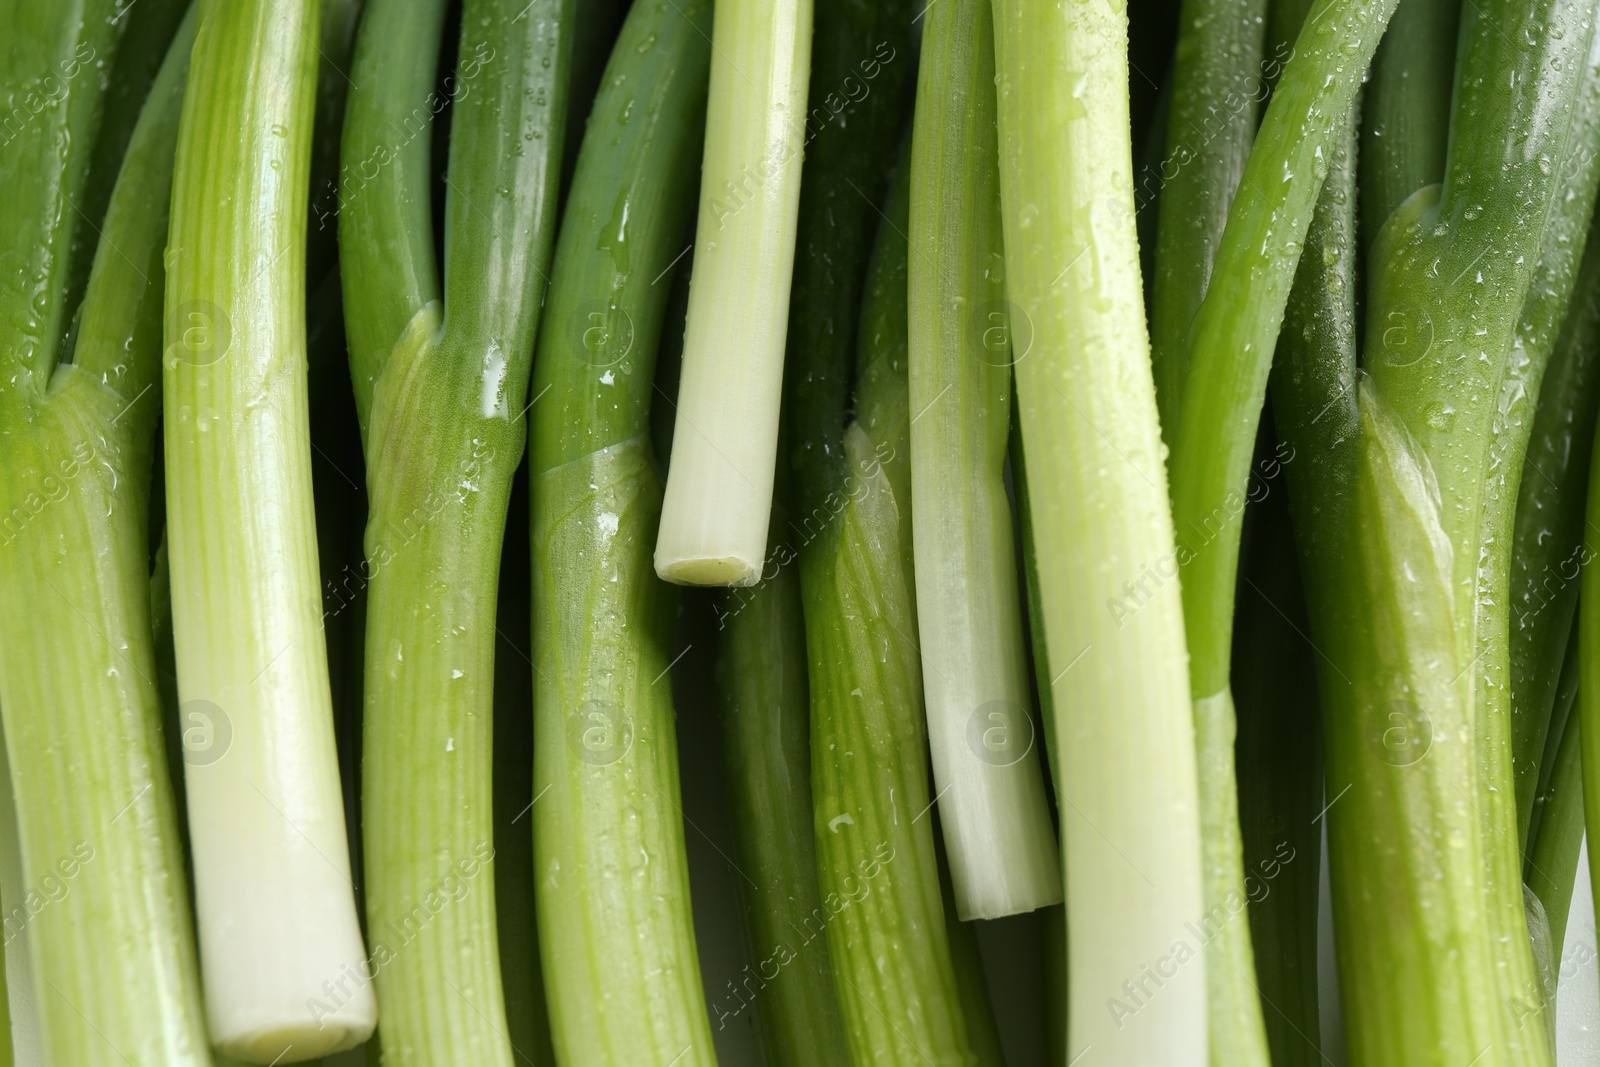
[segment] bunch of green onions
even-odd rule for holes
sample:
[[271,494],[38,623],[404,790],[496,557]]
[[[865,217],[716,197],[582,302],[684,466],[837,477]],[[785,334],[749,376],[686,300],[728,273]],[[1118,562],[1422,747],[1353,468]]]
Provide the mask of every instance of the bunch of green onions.
[[773,1066],[1566,1067],[1600,1060],[1556,1023],[1561,1005],[1599,995],[1579,870],[1586,829],[1599,826],[1600,587],[1600,240],[1589,242],[1600,179],[1600,0],[1150,0],[1049,4],[1011,0],[7,0],[0,63],[0,906],[5,931],[0,1065]]

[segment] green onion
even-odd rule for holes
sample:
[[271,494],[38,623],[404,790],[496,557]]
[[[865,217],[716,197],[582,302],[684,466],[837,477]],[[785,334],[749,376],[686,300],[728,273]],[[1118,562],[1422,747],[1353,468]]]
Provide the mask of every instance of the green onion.
[[[1358,252],[1356,206],[1357,131],[1354,110],[1329,147],[1327,173],[1305,241],[1276,347],[1270,392],[1278,437],[1289,450],[1283,467],[1304,595],[1286,605],[1317,654],[1318,709],[1322,736],[1307,742],[1320,748],[1333,742],[1335,717],[1347,707],[1337,699],[1347,683],[1320,661],[1345,662],[1353,621],[1349,602],[1336,597],[1348,574],[1346,565],[1357,557],[1360,532],[1350,520],[1351,493],[1339,491],[1348,480],[1359,438],[1355,397],[1357,333],[1355,308]],[[1289,1063],[1315,1063],[1338,1042],[1340,1034],[1319,1034],[1318,979],[1325,963],[1313,956],[1313,967],[1299,970],[1296,1000],[1265,994],[1277,1010],[1264,1015],[1273,1052]],[[1242,604],[1235,640],[1235,672],[1241,707],[1240,740],[1241,820],[1248,848],[1251,773],[1246,769],[1253,753],[1248,674],[1238,671],[1239,649],[1252,646],[1261,633],[1250,622],[1280,629],[1281,596],[1246,592],[1256,605],[1248,616]],[[1314,832],[1308,841],[1290,843],[1297,850],[1290,885],[1298,888],[1309,870],[1319,890],[1322,830],[1345,784],[1328,773],[1311,776],[1317,810],[1305,826],[1288,826],[1290,833]],[[1259,981],[1270,982],[1276,968],[1262,960],[1277,942],[1262,932],[1257,910],[1251,913]],[[1285,1033],[1286,1025],[1300,1029],[1293,1037]],[[1334,617],[1331,604],[1348,610]]]
[[[759,1026],[769,1059],[780,1067],[830,1067],[850,1060],[826,937],[818,936],[818,916],[826,916],[815,862],[806,649],[799,582],[794,566],[783,566],[751,590],[728,593],[718,611],[720,628],[718,675],[731,818],[738,866],[755,884],[744,896],[745,925],[759,975],[776,966],[777,974],[760,989]],[[780,510],[776,530],[787,530]],[[718,1012],[717,1030],[729,1024]]]
[[655,553],[656,572],[669,581],[701,585],[748,585],[760,580],[771,509],[786,330],[795,246],[805,123],[799,119],[808,84],[812,31],[812,0],[726,0],[715,9],[713,55],[694,259],[672,454]]
[[[1051,6],[1000,0],[995,4],[1002,204],[1008,297],[1033,330],[1032,347],[1015,371],[1054,707],[1068,929],[1068,1060],[1091,1049],[1094,1063],[1206,1063],[1206,962],[1184,926],[1203,917],[1200,819],[1182,616],[1138,266],[1127,102],[1126,13],[1109,5]],[[1154,996],[1128,995],[1146,966],[1176,972]],[[1123,611],[1127,583],[1145,582],[1136,610]]]
[[[5,796],[14,809],[20,868],[5,887],[5,952],[29,972],[13,993],[32,999],[14,1018],[25,1057],[36,1025],[38,1062],[97,1064],[119,1054],[165,1064],[209,1064],[176,816],[166,762],[150,611],[148,516],[153,438],[160,408],[151,395],[159,373],[162,249],[193,19],[175,36],[131,131],[116,131],[126,146],[97,243],[72,232],[87,150],[58,151],[58,145],[92,145],[99,89],[92,56],[111,62],[110,4],[54,10],[15,30],[14,46],[31,50],[28,63],[7,68],[59,89],[59,99],[11,139],[2,163],[12,223],[0,252],[6,279],[37,278],[39,291],[0,290],[9,321],[25,326],[5,352],[4,388],[0,388],[0,602],[0,689],[10,770]],[[80,306],[67,308],[67,246],[78,239],[95,251]],[[63,347],[61,326],[76,311],[72,341]]]
[[[1452,122],[1450,168],[1444,191],[1426,189],[1404,202],[1373,244],[1366,382],[1354,389],[1352,345],[1317,345],[1308,327],[1336,316],[1331,309],[1302,318],[1304,345],[1289,347],[1278,410],[1286,435],[1311,462],[1292,472],[1316,638],[1328,662],[1322,689],[1327,731],[1330,840],[1344,1010],[1354,1055],[1434,1062],[1492,1056],[1483,1063],[1547,1063],[1545,1026],[1527,1024],[1544,1010],[1544,993],[1533,965],[1520,885],[1504,700],[1505,630],[1475,617],[1479,608],[1506,603],[1504,553],[1511,540],[1508,478],[1520,470],[1527,421],[1504,382],[1537,388],[1536,370],[1509,364],[1535,263],[1556,263],[1543,228],[1573,148],[1567,136],[1589,45],[1584,12],[1500,5],[1467,13]],[[1499,37],[1497,23],[1568,18],[1529,54]],[[1316,249],[1303,262],[1349,258],[1349,241]],[[1354,211],[1350,196],[1340,194],[1318,210]],[[1316,267],[1300,282],[1315,307]]]
[[[1172,168],[1171,179],[1162,181],[1150,306],[1151,353],[1162,425],[1169,441],[1175,439],[1188,360],[1189,329],[1203,298],[1231,204],[1251,150],[1263,101],[1269,92],[1268,70],[1280,66],[1288,54],[1274,56],[1270,69],[1262,55],[1269,3],[1264,0],[1187,0],[1181,6],[1173,69],[1169,79],[1171,104],[1166,126],[1164,163]],[[1264,1063],[1265,1047],[1259,1040],[1249,1051],[1250,1062]]]
[[375,1009],[354,903],[332,726],[311,496],[305,365],[305,239],[318,29],[316,3],[203,2],[179,134],[166,265],[165,449],[174,628],[183,722],[207,736],[202,756],[188,760],[186,782],[210,1039],[225,1053],[249,1059],[304,1058],[357,1044],[373,1030]]
[[464,7],[457,67],[446,89],[453,98],[445,208],[443,292],[435,264],[429,202],[431,117],[444,103],[432,87],[446,4],[372,0],[363,21],[343,150],[344,200],[341,223],[353,377],[364,425],[371,503],[364,574],[371,584],[366,633],[363,804],[367,916],[387,1063],[429,1064],[460,1055],[482,1064],[512,1064],[498,952],[493,854],[492,720],[498,574],[512,479],[524,451],[525,398],[554,230],[573,16],[570,4],[530,12],[525,3],[475,0]]
[[[1544,234],[1547,224],[1558,237],[1564,224],[1554,207],[1568,191],[1572,132],[1591,128],[1577,103],[1587,71],[1594,5],[1506,3],[1464,13],[1450,154],[1443,188],[1415,195],[1398,209],[1373,246],[1368,358],[1372,400],[1386,409],[1409,457],[1436,479],[1438,503],[1423,513],[1453,600],[1444,615],[1418,619],[1395,643],[1412,665],[1427,670],[1407,645],[1415,631],[1431,657],[1441,629],[1455,638],[1448,685],[1458,693],[1477,761],[1471,786],[1453,785],[1453,804],[1466,800],[1477,817],[1485,914],[1507,1051],[1516,1062],[1549,1062],[1542,1027],[1524,1026],[1531,1007],[1541,1005],[1523,908],[1517,807],[1513,791],[1508,671],[1508,565],[1515,501],[1507,480],[1520,473],[1528,432],[1527,406],[1571,287],[1577,254]],[[1498,27],[1503,20],[1538,21],[1553,28],[1533,49],[1505,41]],[[1594,184],[1589,175],[1585,200],[1576,208],[1575,223],[1581,227],[1590,215]],[[1490,73],[1519,87],[1511,95],[1489,86]],[[1453,724],[1443,714],[1434,718],[1433,737],[1445,736]],[[1547,311],[1538,306],[1548,290],[1557,294]],[[1524,328],[1528,315],[1548,321]]]
[[809,667],[814,831],[825,928],[854,1061],[862,1063],[975,1062],[973,1046],[949,943],[937,865],[926,760],[910,525],[903,502],[910,500],[906,276],[909,173],[903,162],[868,267],[859,328],[854,419],[843,430],[841,479],[807,518],[826,516],[817,535],[800,550]]
[[[1173,510],[1182,582],[1200,781],[1208,914],[1227,913],[1247,896],[1238,823],[1234,751],[1236,728],[1229,678],[1239,541],[1260,406],[1299,253],[1327,167],[1334,135],[1347,116],[1366,61],[1378,44],[1394,0],[1327,0],[1310,12],[1297,40],[1294,58],[1284,67],[1246,167],[1217,252],[1211,283],[1190,327],[1189,363],[1173,450]],[[1212,1055],[1226,1061],[1264,1058],[1262,1010],[1255,983],[1248,924],[1227,922],[1207,946]]]
[[708,3],[635,5],[617,40],[587,127],[562,225],[534,369],[530,474],[535,665],[534,830],[539,933],[556,1062],[629,1066],[646,1063],[704,1067],[715,1061],[690,912],[669,670],[673,595],[652,571],[649,555],[661,504],[649,435],[650,397],[671,280],[689,220],[710,63]]
[[918,89],[911,182],[909,313],[912,490],[917,572],[917,601],[928,723],[942,827],[960,918],[996,918],[1061,901],[1060,861],[1034,737],[1010,508],[1003,482],[1011,404],[1011,362],[1025,354],[1032,337],[1008,338],[995,116],[992,16],[986,0],[952,0],[928,8]]
[[[1499,602],[1515,594],[1511,586],[1524,472],[1533,432],[1549,432],[1551,418],[1564,421],[1573,404],[1589,400],[1582,395],[1549,399],[1554,408],[1541,421],[1537,408],[1546,371],[1558,346],[1569,337],[1569,305],[1578,281],[1600,179],[1600,59],[1600,36],[1592,37],[1561,160],[1561,186],[1546,217],[1544,238],[1500,386],[1501,396],[1493,425],[1483,519],[1483,543],[1493,546],[1480,568],[1479,582]],[[1539,688],[1537,702],[1516,699],[1529,689],[1530,677],[1518,678],[1511,666],[1512,649],[1526,654],[1507,609],[1479,611],[1487,699],[1494,703],[1498,741],[1507,751],[1513,798],[1511,814],[1519,842],[1528,843],[1528,816],[1549,729],[1551,686],[1561,674],[1558,662],[1551,662],[1551,673]],[[1573,616],[1557,611],[1548,621],[1552,628],[1520,636],[1562,647]],[[1560,548],[1547,538],[1542,544],[1521,545],[1529,563]],[[1534,470],[1534,479],[1543,482],[1548,475]],[[1530,773],[1518,775],[1520,762]]]

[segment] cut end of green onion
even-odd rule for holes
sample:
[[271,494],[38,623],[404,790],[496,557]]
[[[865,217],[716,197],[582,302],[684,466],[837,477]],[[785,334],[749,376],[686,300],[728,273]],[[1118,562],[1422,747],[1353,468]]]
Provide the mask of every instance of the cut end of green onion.
[[323,1019],[320,1030],[317,1023],[289,1026],[271,1026],[239,1035],[227,1041],[218,1041],[216,1048],[225,1055],[248,1063],[283,1064],[303,1062],[356,1047],[372,1034],[373,1024],[370,1018],[364,1021],[347,1020],[342,1023]]
[[654,560],[658,577],[676,584],[698,586],[749,586],[758,583],[761,571],[761,561],[737,556],[664,559],[659,552]]
[[[655,557],[658,576],[679,584],[750,585],[759,579],[770,517],[790,290],[797,229],[804,128],[792,118],[804,109],[809,76],[812,10],[810,0],[786,0],[773,4],[744,0],[716,5],[699,211],[674,436]],[[770,71],[757,91],[741,71]]]

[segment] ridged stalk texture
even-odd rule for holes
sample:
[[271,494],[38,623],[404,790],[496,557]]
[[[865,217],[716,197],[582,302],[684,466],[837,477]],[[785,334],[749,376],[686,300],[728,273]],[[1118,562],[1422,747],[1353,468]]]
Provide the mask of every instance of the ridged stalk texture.
[[968,1027],[948,936],[939,880],[927,765],[913,572],[910,491],[906,316],[908,174],[903,168],[887,203],[868,271],[859,327],[855,416],[843,433],[845,472],[835,492],[820,506],[834,508],[819,536],[802,550],[801,563],[810,682],[813,826],[824,909],[815,919],[826,931],[854,1063],[972,1065],[980,1063]]
[[185,775],[209,1032],[218,1049],[247,1060],[293,1062],[359,1043],[372,1032],[375,1008],[354,900],[334,739],[312,500],[306,371],[305,253],[319,5],[313,0],[286,3],[202,1],[179,134],[167,258],[163,392],[167,505],[174,627],[182,721],[206,738],[201,756],[188,759]]
[[[162,258],[192,18],[122,112],[131,125],[106,163],[113,179],[98,229],[77,228],[74,210],[99,114],[97,61],[111,64],[111,5],[79,3],[16,12],[3,66],[8,101],[54,99],[17,127],[7,121],[3,164],[9,224],[0,247],[0,306],[12,329],[0,350],[0,603],[0,701],[4,707],[8,852],[21,863],[6,872],[3,941],[11,972],[15,1050],[24,1062],[201,1066],[210,1063],[177,819],[168,771],[150,608],[148,512],[161,345]],[[74,240],[93,253],[80,305],[68,308],[67,251]],[[76,311],[71,349],[63,349],[59,327]],[[12,1063],[13,1030],[6,1028],[0,1062]]]
[[441,96],[434,86],[445,5],[375,0],[365,13],[343,150],[345,199],[341,220],[353,377],[364,425],[371,507],[364,547],[370,598],[366,632],[362,786],[367,916],[386,1063],[423,1065],[461,1056],[485,1065],[512,1065],[496,930],[497,908],[527,909],[527,900],[497,902],[495,895],[492,750],[498,576],[512,480],[525,448],[528,380],[554,237],[574,10],[570,3],[535,6],[476,0],[465,6],[455,72],[445,200],[444,279],[440,290],[429,210],[431,119]]
[[670,676],[673,594],[651,568],[662,495],[648,429],[655,365],[676,260],[691,216],[710,61],[710,5],[662,3],[635,4],[620,34],[591,113],[564,215],[535,362],[530,471],[535,699],[533,819],[540,946],[557,1063],[624,1066],[648,1063],[703,1067],[716,1063],[691,918]]
[[[817,927],[817,913],[825,914],[815,861],[806,648],[798,572],[792,563],[775,567],[752,591],[729,593],[719,613],[718,685],[737,864],[755,884],[744,895],[745,927],[763,979],[769,966],[778,972],[761,989],[758,1011],[763,1042],[775,1067],[825,1067],[850,1061],[827,939]],[[780,511],[776,530],[788,531]]]

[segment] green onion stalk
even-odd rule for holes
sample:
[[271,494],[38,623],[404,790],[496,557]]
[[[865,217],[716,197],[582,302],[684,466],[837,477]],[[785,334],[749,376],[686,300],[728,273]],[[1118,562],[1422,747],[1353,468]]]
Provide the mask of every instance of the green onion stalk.
[[1254,988],[1247,924],[1227,921],[1247,896],[1238,827],[1234,753],[1236,726],[1229,676],[1239,542],[1258,421],[1273,349],[1304,237],[1328,164],[1328,156],[1394,5],[1391,1],[1330,0],[1310,10],[1269,104],[1219,245],[1211,282],[1192,324],[1180,419],[1173,441],[1173,509],[1189,646],[1206,853],[1206,912],[1221,923],[1220,935],[1208,943],[1209,964],[1224,972],[1210,983],[1213,1053],[1225,1056],[1256,1045],[1262,1010]]
[[[1350,521],[1350,493],[1315,494],[1316,487],[1348,483],[1354,469],[1358,435],[1355,400],[1358,252],[1355,182],[1357,167],[1357,109],[1351,107],[1349,120],[1330,146],[1328,167],[1279,332],[1269,388],[1279,439],[1288,450],[1285,478],[1303,596],[1287,604],[1313,648],[1323,735],[1331,736],[1330,714],[1344,680],[1330,665],[1342,658],[1341,638],[1356,623],[1348,611],[1335,617],[1328,608],[1344,582],[1343,562],[1353,557],[1361,534]],[[1317,1033],[1318,1009],[1314,1004],[1303,1020],[1301,1040],[1289,1040],[1284,1062],[1320,1061],[1320,1053],[1306,1047],[1316,1039],[1326,1050],[1340,1039],[1338,1033]],[[1320,851],[1323,823],[1331,808],[1346,800],[1322,773],[1314,777],[1318,792],[1315,847]],[[1283,1005],[1280,985],[1267,995],[1279,1011],[1268,1011],[1267,1030],[1276,1054],[1281,1047],[1279,1022],[1305,1003],[1299,999]],[[1242,605],[1235,647],[1248,636],[1248,618]],[[1246,678],[1240,678],[1240,708],[1247,705]],[[1270,973],[1260,960],[1264,939],[1258,939],[1258,974]],[[1315,992],[1318,970],[1302,978]],[[1250,734],[1242,720],[1241,745]],[[1318,863],[1308,855],[1295,862]]]
[[1061,902],[1060,859],[1035,739],[1010,508],[1004,481],[1012,392],[1011,365],[1032,338],[1010,338],[1000,214],[998,148],[996,140],[992,17],[987,0],[959,0],[927,8],[915,117],[910,228],[909,318],[912,492],[923,506],[913,508],[920,649],[941,828],[949,858],[957,913],[962,919],[999,917]]
[[[1517,490],[1537,392],[1570,295],[1594,199],[1596,114],[1591,91],[1593,5],[1531,4],[1465,10],[1445,182],[1409,197],[1379,232],[1370,254],[1367,361],[1373,419],[1383,421],[1397,461],[1431,475],[1436,497],[1418,515],[1430,543],[1428,565],[1441,580],[1441,611],[1416,627],[1424,647],[1454,636],[1453,653],[1432,662],[1454,664],[1438,689],[1441,714],[1434,715],[1430,693],[1389,691],[1429,715],[1436,749],[1458,713],[1464,717],[1476,765],[1471,779],[1448,781],[1450,803],[1470,809],[1480,841],[1483,917],[1490,935],[1503,1038],[1495,1044],[1511,1062],[1549,1062],[1547,1026],[1528,1025],[1546,1007],[1529,946],[1522,887],[1518,805],[1514,789],[1509,651],[1509,555],[1513,541]],[[1533,50],[1506,41],[1498,28],[1505,20],[1538,22],[1551,30]],[[1489,86],[1509,71],[1514,93]],[[1394,501],[1380,496],[1372,502],[1385,511]]]
[[[1164,437],[1171,444],[1178,443],[1185,379],[1190,359],[1190,333],[1206,293],[1236,189],[1244,175],[1268,86],[1263,55],[1268,6],[1265,0],[1190,0],[1182,6],[1174,61],[1165,160],[1174,174],[1162,184],[1150,306],[1151,354]],[[1254,969],[1250,923],[1232,920],[1247,892],[1234,782],[1232,710],[1216,700],[1196,703],[1197,752],[1199,757],[1207,911],[1220,921],[1206,943],[1211,1055],[1223,1062],[1265,1067],[1270,1057]],[[1179,545],[1187,539],[1180,523]]]
[[431,212],[431,119],[443,102],[434,84],[446,4],[372,0],[362,22],[343,146],[340,230],[352,373],[364,434],[371,503],[365,546],[370,598],[366,636],[362,804],[367,916],[386,1062],[423,1064],[462,1054],[484,1064],[512,1064],[497,940],[493,834],[493,688],[500,556],[512,481],[525,449],[527,387],[554,238],[573,12],[572,4],[542,5],[476,0],[465,6],[456,69],[443,90],[453,102],[446,177],[443,286],[436,265]]
[[[1480,715],[1487,701],[1490,744],[1497,747],[1489,776],[1492,802],[1510,797],[1505,806],[1485,806],[1494,821],[1486,840],[1494,866],[1493,883],[1516,887],[1527,865],[1531,805],[1546,751],[1555,758],[1565,723],[1559,724],[1550,747],[1553,700],[1547,689],[1518,708],[1517,695],[1530,686],[1519,685],[1512,667],[1513,629],[1510,613],[1512,561],[1517,545],[1517,512],[1530,439],[1538,423],[1537,410],[1544,375],[1564,329],[1585,249],[1600,173],[1600,33],[1590,36],[1564,147],[1558,159],[1560,175],[1502,379],[1488,455],[1481,540],[1487,547],[1477,581],[1493,600],[1494,610],[1479,599],[1480,653],[1478,658]],[[1548,943],[1550,928],[1540,893],[1521,887],[1525,926],[1531,939],[1535,983],[1519,1003],[1517,1027],[1522,1030],[1528,1003],[1538,1004],[1547,1042],[1554,1049],[1554,966],[1549,962],[1561,949]],[[1547,859],[1553,867],[1575,870],[1579,841],[1567,834],[1548,844]],[[1544,640],[1565,645],[1559,629]],[[1517,781],[1518,763],[1532,772]],[[1553,552],[1557,546],[1549,540],[1538,549]],[[1560,409],[1570,402],[1551,400]]]
[[[195,20],[185,22],[137,98],[124,101],[133,126],[110,134],[127,147],[99,159],[114,175],[96,240],[73,207],[84,198],[102,105],[97,63],[110,66],[115,50],[114,4],[86,3],[39,9],[12,29],[7,96],[32,111],[20,128],[7,124],[3,164],[10,224],[0,251],[0,299],[17,329],[4,348],[0,409],[0,598],[9,606],[0,622],[0,692],[21,866],[6,887],[6,954],[26,960],[32,1004],[13,1018],[20,1032],[35,1033],[42,1062],[98,1064],[122,1057],[166,1064],[210,1063],[175,805],[168,775],[151,619],[148,517],[160,363],[163,260],[178,127]],[[69,303],[69,283],[79,256],[88,257],[78,303]]]
[[[759,1027],[770,1061],[780,1067],[827,1067],[850,1060],[827,940],[814,929],[818,912],[826,915],[818,882],[813,835],[807,662],[799,577],[795,566],[778,566],[756,587],[727,594],[717,610],[719,628],[718,689],[730,798],[730,816],[739,868],[754,884],[742,897],[748,940],[759,961]],[[789,527],[781,511],[785,468],[778,468],[773,534],[783,536]],[[774,544],[768,554],[789,550]],[[718,1029],[726,1025],[719,1012]]]
[[[1572,303],[1579,283],[1595,284],[1582,273],[1600,178],[1600,33],[1592,36],[1563,156],[1560,179],[1507,363],[1491,449],[1484,521],[1487,542],[1508,544],[1509,550],[1491,555],[1487,588],[1526,605],[1532,598],[1524,581],[1554,564],[1576,577],[1575,563],[1558,558],[1565,545],[1539,534],[1542,521],[1552,518],[1549,475],[1528,463],[1546,461],[1571,431],[1570,422],[1597,401],[1594,393],[1573,380],[1574,364],[1594,357],[1572,351],[1573,331],[1584,327],[1583,307]],[[1483,662],[1492,665],[1488,681],[1509,718],[1508,745],[1513,784],[1512,816],[1520,849],[1527,849],[1533,800],[1549,738],[1556,684],[1572,624],[1576,581],[1548,617],[1521,615],[1513,621],[1510,609],[1482,613],[1486,648],[1509,647]],[[1580,471],[1576,478],[1563,469],[1584,451],[1571,449],[1553,468],[1576,491],[1565,505],[1567,524],[1579,520]],[[1559,374],[1548,394],[1542,386],[1551,367]]]
[[759,1027],[773,1063],[832,1063],[850,1059],[850,988],[840,981],[827,930],[842,897],[828,897],[813,834],[815,766],[807,647],[798,559],[828,525],[826,513],[805,514],[819,484],[826,484],[848,392],[849,355],[855,334],[856,311],[887,171],[881,145],[892,139],[901,121],[914,67],[910,46],[911,6],[899,2],[866,8],[825,0],[818,12],[810,85],[811,109],[803,121],[806,156],[787,335],[786,433],[761,584],[725,593],[717,607],[725,749],[736,803],[733,820],[737,860],[755,884],[744,900],[747,932],[757,956],[782,964],[758,989]]
[[804,512],[817,534],[800,551],[810,685],[813,827],[823,908],[808,924],[826,934],[854,1062],[966,1064],[980,1063],[961,993],[942,900],[928,774],[912,552],[907,361],[907,296],[909,169],[902,161],[869,261],[857,337],[854,413],[835,446],[842,468],[827,495]]
[[[1269,86],[1264,41],[1269,5],[1266,0],[1186,0],[1180,7],[1163,161],[1172,174],[1161,173],[1158,225],[1150,305],[1151,353],[1162,425],[1169,440],[1174,437],[1181,408],[1182,385],[1187,367],[1189,330],[1205,292],[1233,197],[1245,168]],[[1231,1049],[1252,1063],[1265,1063],[1265,1045],[1257,1023],[1249,1045]],[[1229,972],[1214,968],[1213,983]]]
[[361,1043],[374,1028],[375,1009],[354,899],[332,719],[311,490],[305,331],[307,214],[319,27],[318,3],[202,2],[179,133],[166,266],[164,388],[166,484],[173,618],[181,719],[202,734],[204,756],[187,758],[185,778],[209,1033],[219,1051],[245,1060],[293,1062]]
[[[1560,191],[1585,182],[1568,174],[1580,83],[1588,66],[1590,12],[1511,11],[1509,5],[1466,14],[1445,185],[1425,187],[1406,200],[1373,243],[1365,381],[1356,385],[1354,334],[1354,196],[1344,177],[1319,206],[1282,344],[1276,408],[1285,437],[1311,462],[1290,473],[1315,638],[1321,652],[1334,900],[1347,1034],[1357,1061],[1549,1063],[1544,1001],[1525,918],[1510,763],[1506,618],[1480,620],[1479,605],[1505,605],[1515,486],[1548,340],[1539,340],[1562,315],[1576,255],[1553,207]],[[1548,17],[1561,20],[1536,56],[1525,56],[1497,35],[1499,21]],[[1515,92],[1491,91],[1487,75],[1518,64]]]
[[[1003,0],[995,4],[1002,206],[1008,299],[1032,329],[1032,348],[1014,367],[1052,694],[1067,915],[1067,1057],[1085,1063],[1207,1063],[1206,974],[1210,963],[1185,924],[1203,921],[1201,814],[1175,553],[1140,281],[1127,105],[1127,12],[1111,5],[1044,6]],[[1154,969],[1164,982],[1142,994],[1134,983]]]
[[745,586],[760,581],[772,505],[785,347],[807,122],[800,115],[810,79],[813,0],[725,0],[715,8],[712,63],[693,265],[670,463],[654,559],[661,577],[680,584]]
[[535,699],[533,820],[539,937],[556,1062],[625,1065],[656,1063],[700,1067],[716,1062],[691,919],[669,669],[674,596],[651,568],[662,494],[649,432],[656,357],[677,259],[692,211],[710,64],[710,4],[636,4],[625,21],[592,109],[564,215],[534,370],[530,475]]

